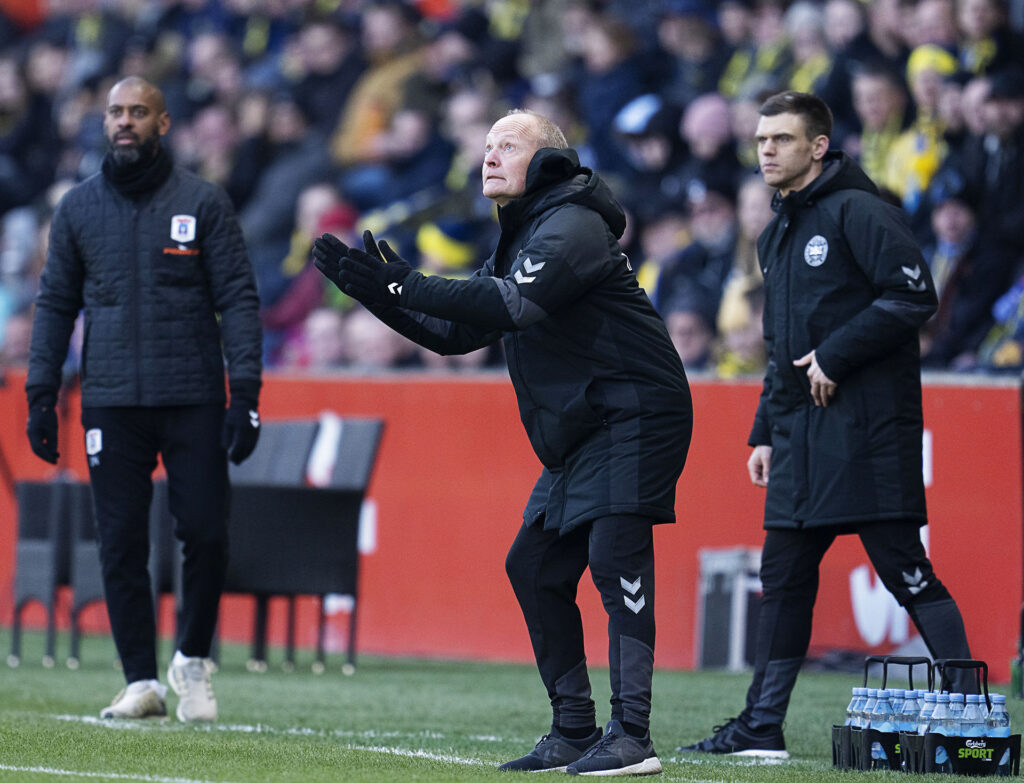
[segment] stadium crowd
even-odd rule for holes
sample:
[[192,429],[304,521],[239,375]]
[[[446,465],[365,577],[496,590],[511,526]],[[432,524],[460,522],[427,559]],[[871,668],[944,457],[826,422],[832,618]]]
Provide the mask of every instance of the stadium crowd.
[[688,368],[727,378],[764,372],[761,279],[753,242],[771,215],[771,192],[757,174],[753,137],[760,101],[781,89],[814,91],[835,110],[834,146],[854,156],[891,201],[905,210],[932,269],[941,305],[920,336],[924,368],[964,372],[1017,372],[1024,364],[1024,12],[1024,2],[990,0],[420,0],[42,0],[38,3],[0,2],[0,365],[24,363],[52,208],[68,187],[98,171],[106,146],[101,124],[107,92],[119,78],[136,73],[161,86],[173,123],[168,139],[174,159],[224,187],[236,207],[259,285],[267,368],[314,372],[340,368],[367,370],[420,367],[458,370],[502,366],[493,350],[442,358],[413,346],[331,287],[309,262],[313,239],[328,231],[352,245],[367,227],[428,273],[463,276],[491,254],[498,233],[492,204],[480,194],[481,141],[494,120],[514,106],[537,110],[565,129],[582,162],[607,178],[629,215],[623,245]]

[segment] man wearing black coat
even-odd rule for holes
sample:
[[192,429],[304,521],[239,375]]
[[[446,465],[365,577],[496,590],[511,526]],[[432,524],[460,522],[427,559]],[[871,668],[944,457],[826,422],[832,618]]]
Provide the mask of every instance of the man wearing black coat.
[[[367,305],[381,320],[416,342],[439,353],[464,353],[502,340],[523,423],[543,468],[527,504],[522,525],[505,566],[526,620],[539,669],[553,709],[552,728],[529,754],[505,764],[501,769],[530,771],[565,769],[571,773],[653,774],[662,771],[648,733],[654,641],[654,569],[652,524],[674,521],[675,486],[683,467],[692,429],[692,406],[684,370],[663,323],[637,282],[629,261],[617,244],[625,226],[624,214],[601,178],[582,166],[557,126],[537,114],[515,111],[495,123],[487,137],[482,175],[484,195],[497,203],[501,232],[496,251],[468,281],[425,276],[413,270],[382,241],[378,247],[369,231],[363,236],[366,252],[349,248],[327,234],[313,245],[317,267],[344,291]],[[609,657],[612,692],[611,719],[604,734],[598,729],[585,658],[580,614],[575,600],[578,583],[588,565],[609,616]]]
[[857,533],[882,582],[909,614],[935,658],[970,658],[969,649],[958,606],[934,573],[919,536],[919,527],[927,522],[922,467],[923,426],[918,331],[936,309],[936,295],[930,273],[899,209],[884,202],[868,177],[843,153],[828,152],[832,113],[819,97],[788,91],[771,97],[761,106],[757,134],[759,166],[766,183],[778,189],[772,205],[776,215],[757,240],[764,278],[765,302],[764,331],[769,364],[749,443],[754,448],[747,465],[752,483],[766,489],[761,577],[763,590],[753,679],[742,714],[716,729],[713,736],[680,750],[788,758],[782,728],[790,696],[809,643],[821,559],[838,534]]
[[[171,126],[161,91],[141,78],[131,76],[115,84],[108,96],[104,126],[110,146],[100,172],[71,189],[56,207],[35,313],[26,386],[29,405],[28,438],[37,457],[57,464],[58,422],[55,410],[61,374],[76,316],[84,311],[84,337],[81,360],[82,415],[108,615],[127,685],[100,715],[119,719],[166,715],[165,687],[157,681],[154,600],[150,589],[148,518],[158,454],[165,465],[176,536],[183,542],[183,585],[176,651],[167,678],[180,697],[176,713],[181,721],[216,720],[217,704],[211,689],[208,659],[227,563],[228,459],[238,464],[254,450],[259,432],[258,398],[261,382],[261,334],[258,295],[242,236],[229,201],[223,190],[174,165],[161,140]],[[230,381],[230,407],[225,411],[225,357]]]

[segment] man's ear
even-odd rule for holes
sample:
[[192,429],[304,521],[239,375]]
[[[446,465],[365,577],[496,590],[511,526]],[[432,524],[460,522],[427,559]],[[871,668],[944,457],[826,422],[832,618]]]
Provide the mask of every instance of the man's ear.
[[814,138],[812,142],[812,158],[816,161],[821,161],[824,157],[828,150],[830,141],[828,136],[822,134]]
[[160,136],[166,135],[170,129],[171,125],[171,119],[169,113],[164,111],[158,119],[157,128]]

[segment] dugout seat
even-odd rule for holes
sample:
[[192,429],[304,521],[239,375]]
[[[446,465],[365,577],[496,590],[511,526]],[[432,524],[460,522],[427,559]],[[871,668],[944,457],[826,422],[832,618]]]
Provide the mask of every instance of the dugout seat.
[[288,603],[286,666],[294,666],[295,597],[313,594],[320,599],[314,672],[324,671],[326,616],[323,602],[328,594],[351,595],[345,673],[354,671],[356,651],[356,614],[358,603],[358,539],[361,510],[383,431],[383,422],[377,419],[343,418],[325,413],[320,419],[264,422],[257,450],[239,466],[231,465],[232,501],[229,519],[229,561],[225,592],[250,594],[256,597],[251,669],[260,670],[266,668],[266,634],[270,597],[283,595]]

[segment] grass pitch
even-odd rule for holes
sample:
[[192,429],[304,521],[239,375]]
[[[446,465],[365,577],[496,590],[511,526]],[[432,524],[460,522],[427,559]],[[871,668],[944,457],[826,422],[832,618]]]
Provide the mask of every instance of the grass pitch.
[[[42,634],[28,633],[24,639],[21,667],[0,666],[0,780],[29,783],[61,781],[148,781],[154,783],[282,783],[510,780],[509,773],[496,772],[497,764],[528,752],[551,721],[542,685],[533,666],[362,657],[354,676],[342,676],[340,656],[330,657],[325,675],[311,674],[312,653],[299,650],[297,672],[281,671],[281,651],[272,649],[270,670],[259,675],[245,670],[246,648],[225,644],[214,681],[221,721],[211,725],[183,725],[172,718],[176,697],[168,694],[169,720],[101,721],[97,715],[124,683],[112,665],[114,649],[109,637],[84,638],[81,669],[42,668]],[[883,778],[915,783],[934,782],[934,776],[833,771],[831,764],[830,726],[841,719],[855,675],[804,673],[797,684],[785,729],[792,762],[770,766],[675,752],[678,745],[695,741],[741,708],[749,675],[657,671],[655,676],[652,736],[665,770],[660,780],[701,782],[838,783]],[[591,672],[600,721],[607,721],[609,693],[606,668]],[[1024,724],[1024,703],[1011,699],[1008,704],[1016,731]],[[10,648],[10,630],[0,628],[0,653]],[[165,644],[161,664],[166,665],[171,650]]]

